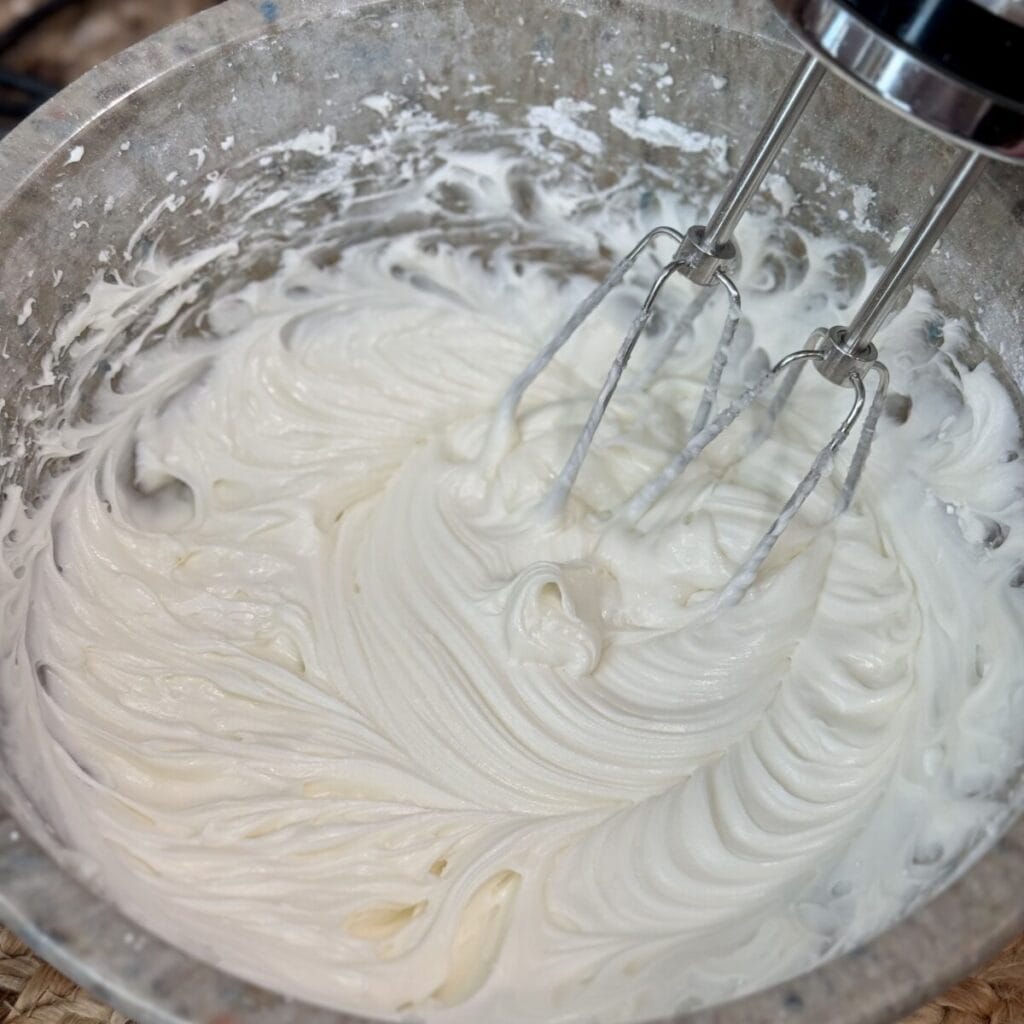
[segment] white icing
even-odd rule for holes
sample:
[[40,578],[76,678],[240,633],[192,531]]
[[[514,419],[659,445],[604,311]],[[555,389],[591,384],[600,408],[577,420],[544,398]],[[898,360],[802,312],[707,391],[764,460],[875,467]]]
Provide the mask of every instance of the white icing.
[[[516,436],[494,466],[478,459],[501,392],[588,288],[500,251],[485,268],[468,250],[423,251],[415,236],[354,247],[328,270],[293,250],[275,276],[215,299],[205,321],[219,341],[177,332],[146,352],[144,332],[114,362],[118,389],[101,388],[91,421],[55,428],[42,452],[78,456],[29,515],[10,494],[2,510],[2,659],[11,732],[25,785],[97,884],[149,928],[262,984],[353,1011],[454,1021],[624,1021],[720,1000],[791,975],[880,929],[984,843],[1006,812],[995,796],[1020,760],[1020,593],[1009,586],[1024,555],[1016,413],[986,362],[970,372],[926,340],[936,311],[919,292],[880,339],[898,392],[913,401],[908,422],[885,419],[853,511],[832,521],[844,460],[807,503],[743,603],[708,619],[707,603],[743,561],[846,409],[850,396],[807,373],[771,439],[748,453],[756,412],[719,441],[635,528],[606,518],[682,448],[725,307],[719,295],[645,392],[634,385],[658,338],[646,338],[597,438],[561,524],[537,518],[536,507],[563,462],[653,265],[642,264],[528,393]],[[775,223],[755,220],[743,229],[745,310],[753,326],[723,382],[728,396],[852,302],[851,285],[835,268],[853,252],[837,240],[806,239],[806,267],[780,254]],[[66,334],[98,328],[80,357],[125,325],[132,300],[156,306],[155,324],[170,324],[199,295],[191,280],[231,246],[168,265],[153,253],[135,282],[98,283]],[[447,169],[495,210],[512,203],[501,159],[476,155]],[[556,240],[570,197],[538,192]],[[320,154],[332,137],[311,131],[280,150]],[[688,146],[634,113],[622,129]],[[545,114],[534,123],[564,139],[568,125]],[[617,240],[642,233],[636,222],[619,224]],[[958,326],[946,323],[946,349],[956,350]]]

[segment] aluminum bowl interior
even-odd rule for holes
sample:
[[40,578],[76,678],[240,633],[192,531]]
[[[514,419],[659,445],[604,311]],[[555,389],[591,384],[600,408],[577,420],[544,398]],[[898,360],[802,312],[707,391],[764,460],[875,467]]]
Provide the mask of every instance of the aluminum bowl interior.
[[[584,120],[606,143],[598,154],[566,138],[542,134],[546,165],[611,186],[638,169],[644,179],[707,196],[723,178],[706,153],[660,142],[654,133],[620,131],[611,112],[627,94],[641,118],[668,118],[728,139],[733,164],[799,58],[765,4],[747,0],[524,0],[502,9],[488,0],[232,0],[140,45],[79,80],[0,144],[0,349],[4,357],[0,404],[4,486],[22,484],[29,501],[54,467],[34,462],[31,430],[23,422],[26,406],[88,412],[88,396],[67,389],[68,352],[48,366],[53,340],[97,274],[123,272],[155,242],[177,256],[218,241],[238,242],[236,253],[204,270],[205,284],[179,315],[196,316],[210,293],[271,272],[287,247],[313,227],[337,224],[327,246],[337,251],[358,238],[367,221],[350,216],[351,191],[329,188],[285,215],[266,197],[325,173],[324,149],[376,140],[378,185],[402,173],[400,136],[381,141],[380,96],[400,108],[432,114],[438,138],[453,131],[480,148],[514,145],[531,109],[568,96],[592,105]],[[5,769],[0,827],[0,917],[50,961],[139,1022],[246,1020],[251,1024],[353,1020],[246,984],[160,941],[93,891],[61,844],[60,823],[40,820],[32,811],[31,779]],[[679,1022],[886,1024],[969,972],[1024,925],[1024,825],[1017,816],[1022,788],[1015,784],[1001,795],[1006,811],[997,841],[966,859],[958,878],[886,933],[801,977],[735,1003],[677,1018]],[[849,225],[854,240],[880,261],[891,237],[920,209],[954,152],[837,81],[827,81],[784,153],[780,167],[804,198],[791,215],[806,227],[838,223],[855,199],[849,185],[865,183],[878,191],[870,224]],[[993,359],[1011,382],[1024,382],[1022,243],[1024,239],[1024,174],[995,166],[960,215],[922,276],[948,310],[973,324],[979,358]],[[459,196],[452,195],[430,227],[465,244],[492,245],[487,232],[459,220]],[[210,203],[203,197],[212,185],[245,181],[248,189],[232,203]],[[830,190],[817,191],[823,165],[841,171]],[[286,150],[272,148],[302,132],[314,143]],[[655,84],[667,74],[684,87],[668,93]]]

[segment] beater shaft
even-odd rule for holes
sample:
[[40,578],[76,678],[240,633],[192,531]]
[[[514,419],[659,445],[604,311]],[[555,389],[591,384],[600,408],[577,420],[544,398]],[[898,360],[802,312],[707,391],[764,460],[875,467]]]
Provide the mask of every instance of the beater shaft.
[[986,157],[976,151],[964,151],[954,165],[931,205],[917,222],[892,258],[870,294],[860,306],[847,331],[847,343],[852,351],[858,351],[866,347],[886,318],[895,300],[927,257],[945,229],[982,174],[988,161]]
[[712,253],[723,243],[730,241],[751,200],[760,188],[766,175],[805,109],[826,72],[825,66],[812,55],[806,55],[751,148],[746,158],[710,217],[704,231],[704,242]]

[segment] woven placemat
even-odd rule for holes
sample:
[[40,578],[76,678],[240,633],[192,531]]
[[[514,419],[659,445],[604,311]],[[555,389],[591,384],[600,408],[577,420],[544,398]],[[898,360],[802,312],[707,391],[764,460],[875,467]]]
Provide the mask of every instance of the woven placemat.
[[[8,931],[0,928],[0,1024],[130,1024],[127,1018],[102,1004],[33,954],[25,944]],[[1024,1024],[1024,939],[1023,935],[978,974],[956,986],[943,996],[906,1019],[902,1024]]]
[[127,1024],[127,1018],[102,1004],[33,954],[25,944],[7,930],[0,928],[0,1023],[5,1024]]

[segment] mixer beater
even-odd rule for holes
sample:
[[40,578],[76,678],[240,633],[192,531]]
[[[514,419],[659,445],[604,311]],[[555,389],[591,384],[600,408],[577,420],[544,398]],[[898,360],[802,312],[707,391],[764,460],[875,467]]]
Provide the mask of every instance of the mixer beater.
[[[782,409],[808,363],[828,382],[852,390],[852,406],[766,533],[715,600],[716,607],[738,602],[780,538],[860,421],[860,437],[840,491],[836,513],[848,508],[866,461],[885,402],[889,375],[872,341],[900,296],[984,171],[988,156],[1024,161],[1024,78],[1013,70],[1024,55],[1024,2],[1009,0],[774,0],[809,50],[707,222],[682,232],[666,225],[653,229],[619,262],[508,389],[499,408],[498,424],[507,431],[528,388],[579,328],[658,240],[668,237],[677,249],[655,277],[639,312],[631,324],[568,459],[544,502],[543,513],[556,516],[563,508],[636,345],[652,317],[660,294],[669,280],[679,274],[701,289],[668,336],[671,350],[718,287],[728,296],[728,311],[684,449],[630,500],[620,514],[635,523],[727,427],[777,383],[762,438]],[[967,144],[921,217],[905,238],[849,324],[822,327],[812,333],[806,347],[786,355],[714,417],[720,384],[741,315],[742,300],[731,274],[740,256],[732,235],[826,72],[826,63],[879,99],[932,129]],[[980,61],[974,50],[982,36],[990,49]],[[873,399],[867,402],[867,379],[876,377]]]

